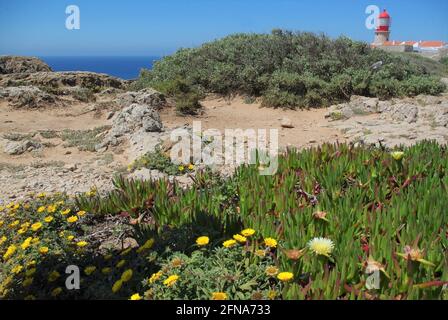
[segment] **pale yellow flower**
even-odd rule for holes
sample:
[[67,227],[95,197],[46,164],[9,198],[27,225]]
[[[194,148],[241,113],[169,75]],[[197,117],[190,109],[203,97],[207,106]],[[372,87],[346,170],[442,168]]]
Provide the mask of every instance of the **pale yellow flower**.
[[323,255],[329,257],[329,256],[332,252],[334,248],[334,244],[331,240],[326,238],[319,237],[313,239],[308,242],[308,246],[310,250],[314,252],[317,255]]

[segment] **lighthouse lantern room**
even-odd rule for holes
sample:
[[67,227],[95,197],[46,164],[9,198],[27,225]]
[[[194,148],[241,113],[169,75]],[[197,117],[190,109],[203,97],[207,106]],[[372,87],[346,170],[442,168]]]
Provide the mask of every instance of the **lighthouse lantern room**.
[[389,41],[390,31],[390,26],[391,18],[387,11],[385,10],[379,15],[378,20],[378,25],[375,32],[375,39],[374,43],[377,44],[382,44],[387,41]]

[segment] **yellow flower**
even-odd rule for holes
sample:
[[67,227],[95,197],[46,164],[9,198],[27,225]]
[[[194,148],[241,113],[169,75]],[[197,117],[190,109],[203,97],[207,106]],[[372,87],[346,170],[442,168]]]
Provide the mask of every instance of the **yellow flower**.
[[32,224],[30,222],[26,222],[21,224],[21,228],[27,228]]
[[227,298],[228,298],[226,293],[222,292],[214,292],[213,291],[211,300],[227,300]]
[[0,245],[2,245],[5,241],[6,243],[7,237],[3,235],[0,239]]
[[275,239],[271,238],[265,238],[264,241],[265,245],[271,248],[276,248],[277,246],[277,241]]
[[25,279],[22,284],[24,286],[22,287],[27,287],[31,285],[33,282],[33,278],[28,278],[30,277],[26,278]]
[[175,284],[179,278],[179,276],[177,275],[172,275],[167,278],[167,279],[163,281],[163,284],[169,287]]
[[133,274],[133,273],[132,269],[127,269],[129,270],[124,271],[121,277],[121,279],[123,282],[127,282],[132,278]]
[[96,271],[96,267],[94,266],[89,266],[84,269],[85,274],[89,276],[90,275]]
[[141,300],[143,298],[137,293],[133,294],[130,298],[130,300],[135,300],[133,301],[137,300]]
[[256,231],[253,229],[247,228],[249,229],[246,229],[242,231],[241,232],[242,235],[246,237],[249,237],[255,234]]
[[40,193],[36,196],[39,198],[45,198],[46,197],[46,193],[42,192],[43,193]]
[[194,170],[195,166],[193,164],[189,164],[188,169],[190,170]]
[[199,246],[204,246],[208,244],[209,242],[209,237],[205,236],[202,236],[197,238],[196,243]]
[[118,292],[121,288],[123,284],[123,282],[120,278],[120,280],[116,281],[113,286],[112,288],[112,292],[114,293]]
[[42,223],[41,222],[37,222],[31,225],[31,228],[33,231],[37,231],[42,227]]
[[39,238],[38,237],[34,237],[32,240],[32,244],[36,244],[39,243]]
[[81,217],[85,215],[86,215],[86,211],[81,211],[77,212],[77,214],[80,218]]
[[44,206],[40,206],[37,210],[38,213],[41,213],[45,211],[46,209],[46,207]]
[[247,238],[239,234],[237,234],[233,236],[233,240],[234,239],[239,242],[241,243],[245,243],[247,240]]
[[75,238],[74,237],[73,235],[69,235],[68,237],[67,235],[67,240],[70,241],[71,241]]
[[29,238],[25,239],[21,245],[22,250],[26,250],[31,244],[32,239],[34,238],[30,237],[27,237]]
[[268,293],[268,299],[270,300],[274,300],[277,296],[277,292],[273,290],[270,290]]
[[29,262],[28,261],[27,266],[28,268],[32,267],[36,265],[36,262],[37,261],[33,260]]
[[112,269],[108,267],[106,267],[102,269],[101,272],[106,275],[106,274],[110,274],[112,271]]
[[78,221],[78,217],[76,216],[69,216],[71,217],[67,218],[67,222],[70,223],[74,223]]
[[81,248],[82,248],[88,245],[89,244],[85,241],[78,241],[76,245]]
[[267,275],[273,277],[277,275],[279,270],[274,266],[268,266],[265,271]]
[[396,152],[392,152],[391,155],[396,161],[398,161],[402,160],[404,156],[404,152],[398,151],[394,151]]
[[7,260],[16,252],[17,248],[15,245],[10,245],[7,250],[3,256],[3,259],[6,261]]
[[59,212],[63,215],[66,215],[70,213],[71,211],[71,209],[67,209]]
[[92,197],[96,195],[96,190],[94,189],[91,190],[85,193],[87,195],[85,196]]
[[15,265],[17,266],[13,267],[11,271],[15,274],[19,274],[23,269],[23,266],[19,265]]
[[226,248],[229,248],[237,244],[237,242],[235,240],[231,239],[223,242],[223,246]]
[[44,218],[44,221],[48,223],[52,222],[54,219],[52,216],[46,216],[48,217]]
[[53,282],[57,280],[60,276],[60,273],[56,271],[52,271],[49,275],[48,280],[49,282]]
[[60,287],[56,287],[58,288],[53,289],[51,293],[51,296],[54,297],[58,296],[59,295],[63,292],[63,289]]
[[24,227],[21,228],[18,230],[17,231],[18,234],[20,235],[25,233],[28,229],[26,228],[22,228]]
[[[4,224],[4,221],[2,220],[0,220],[0,226],[1,228]],[[1,210],[0,209],[0,211],[1,211]]]
[[42,254],[47,254],[49,252],[49,248],[45,246],[40,248],[39,247],[39,252]]
[[12,228],[17,227],[15,226],[19,225],[20,221],[18,220],[16,220],[10,224],[9,227]]
[[282,272],[277,275],[277,277],[278,279],[283,282],[287,282],[293,279],[293,273],[289,272]]
[[151,284],[158,280],[163,274],[163,272],[162,271],[158,271],[157,273],[152,274],[149,280],[148,279],[149,284]]
[[329,256],[332,252],[334,248],[334,244],[330,239],[318,237],[313,239],[308,242],[308,246],[315,254],[319,255],[323,255],[329,257]]
[[53,205],[49,205],[47,209],[48,214],[49,213],[53,213],[56,212],[57,206]]

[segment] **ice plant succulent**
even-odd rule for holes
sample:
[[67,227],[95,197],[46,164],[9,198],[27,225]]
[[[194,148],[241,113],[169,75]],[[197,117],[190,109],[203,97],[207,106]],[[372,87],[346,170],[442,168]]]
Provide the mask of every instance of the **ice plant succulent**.
[[328,257],[329,257],[332,252],[334,248],[334,244],[333,241],[327,238],[317,237],[318,238],[314,238],[308,242],[308,246],[311,251],[317,255],[322,255]]

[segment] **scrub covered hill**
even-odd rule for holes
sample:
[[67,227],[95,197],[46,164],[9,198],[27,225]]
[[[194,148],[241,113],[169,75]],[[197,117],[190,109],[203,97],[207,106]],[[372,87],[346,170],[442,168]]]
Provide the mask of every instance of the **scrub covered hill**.
[[334,40],[324,35],[317,35],[310,33],[275,30],[270,34],[236,34],[203,45],[197,48],[179,50],[174,54],[156,62],[152,70],[142,70],[139,80],[133,85],[140,88],[151,86],[174,96],[179,100],[191,102],[202,93],[216,93],[225,95],[238,93],[252,97],[262,97],[263,105],[274,107],[315,107],[326,106],[349,99],[351,95],[373,96],[385,99],[398,96],[412,96],[420,94],[438,94],[444,91],[445,85],[440,82],[423,63],[377,49],[373,49],[366,43],[353,41],[343,36]]

